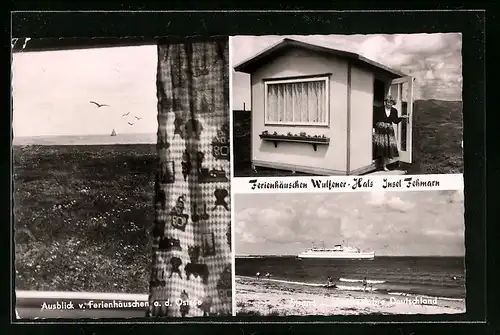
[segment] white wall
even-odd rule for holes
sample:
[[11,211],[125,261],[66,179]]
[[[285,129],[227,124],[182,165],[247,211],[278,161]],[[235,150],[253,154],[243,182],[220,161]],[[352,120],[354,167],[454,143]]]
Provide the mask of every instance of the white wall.
[[350,154],[350,171],[352,171],[369,166],[372,162],[372,131],[373,109],[373,95],[374,75],[369,71],[353,66],[351,69],[351,113]]

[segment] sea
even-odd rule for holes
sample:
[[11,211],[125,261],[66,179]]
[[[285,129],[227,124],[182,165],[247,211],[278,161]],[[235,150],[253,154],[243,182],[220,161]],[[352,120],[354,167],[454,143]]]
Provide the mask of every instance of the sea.
[[382,293],[399,296],[414,296],[437,297],[450,300],[464,300],[466,295],[464,257],[377,257],[373,260],[345,260],[323,259],[300,259],[294,256],[261,256],[240,258],[236,255],[235,270],[236,276],[255,278],[257,272],[263,274],[270,273],[272,281],[307,286],[321,287],[326,285],[328,275],[333,279],[339,290],[349,290],[354,291],[363,290],[362,280],[366,277],[369,289]]
[[13,146],[42,145],[50,146],[53,145],[105,145],[128,144],[155,144],[157,141],[157,133],[138,133],[136,134],[117,134],[117,136],[103,135],[75,135],[53,136],[42,136],[20,137],[13,137]]

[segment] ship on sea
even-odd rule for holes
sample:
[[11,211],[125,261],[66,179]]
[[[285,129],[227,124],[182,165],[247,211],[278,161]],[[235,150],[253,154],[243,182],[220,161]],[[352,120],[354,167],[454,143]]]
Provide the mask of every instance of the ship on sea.
[[315,247],[313,243],[313,247],[309,249],[296,256],[303,259],[307,258],[326,259],[364,259],[373,260],[375,257],[375,251],[367,252],[363,252],[358,248],[350,246],[346,246],[339,244],[335,245],[331,248],[325,248],[323,243],[323,247]]
[[111,135],[109,136],[116,136],[115,128],[114,130],[113,128]]

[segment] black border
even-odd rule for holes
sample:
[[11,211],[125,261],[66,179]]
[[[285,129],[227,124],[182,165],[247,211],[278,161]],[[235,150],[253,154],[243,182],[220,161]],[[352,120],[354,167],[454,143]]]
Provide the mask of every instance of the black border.
[[[485,124],[485,88],[485,29],[486,13],[482,11],[465,12],[451,11],[435,12],[331,12],[327,13],[281,12],[244,13],[240,12],[183,13],[137,12],[133,13],[117,12],[68,13],[28,12],[12,14],[12,36],[37,38],[46,37],[128,37],[147,36],[150,42],[158,36],[180,36],[239,35],[255,35],[384,33],[462,32],[463,42],[463,71],[464,89],[463,93],[465,161],[466,214],[467,319],[485,320],[486,310],[486,279],[484,270],[486,261],[485,206]],[[418,333],[428,328],[430,324],[396,325],[379,324],[357,327],[357,331],[378,330],[388,327],[400,334]],[[460,324],[456,325],[434,324],[434,328],[457,333],[469,333],[473,330],[486,329],[478,324]],[[318,329],[323,325],[288,324],[280,326],[293,333]],[[264,324],[260,325],[252,324],[250,333],[262,333],[264,329],[276,331],[279,325]],[[170,324],[168,330],[179,332],[181,327],[199,333],[199,324],[184,326]],[[217,332],[227,326],[217,325],[206,325],[207,330]],[[90,333],[98,333],[99,327],[108,328],[110,326],[87,325]],[[352,326],[336,324],[336,328],[342,331],[353,330]],[[404,321],[391,315],[383,321]],[[248,325],[235,325],[243,335],[247,332],[242,329]],[[259,319],[240,318],[247,322],[258,322]],[[209,320],[195,320],[222,323],[223,319]],[[126,323],[122,328],[132,330],[132,325]],[[45,330],[50,331],[57,326],[46,325]],[[134,323],[151,320],[122,320]],[[83,325],[70,325],[83,331]],[[38,327],[23,326],[24,331]],[[239,318],[232,318],[225,321],[234,322]],[[113,322],[109,320],[98,320],[102,323]],[[349,7],[353,8],[360,5],[355,3]],[[423,316],[424,320],[430,320],[429,316]],[[271,317],[260,321],[269,322]],[[6,231],[5,236],[10,236],[10,231]],[[415,318],[408,316],[407,321]],[[153,327],[161,331],[162,327]],[[307,321],[303,316],[300,321]],[[493,256],[488,255],[491,261]]]

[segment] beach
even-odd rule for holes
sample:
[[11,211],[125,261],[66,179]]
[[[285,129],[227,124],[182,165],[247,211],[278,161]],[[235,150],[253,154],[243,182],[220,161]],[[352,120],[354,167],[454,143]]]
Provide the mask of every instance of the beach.
[[456,314],[465,312],[465,299],[451,299],[420,296],[397,296],[385,293],[356,291],[352,290],[330,289],[317,286],[310,286],[292,283],[279,280],[236,276],[236,315],[272,315],[276,316],[293,315],[336,315],[401,314]]

